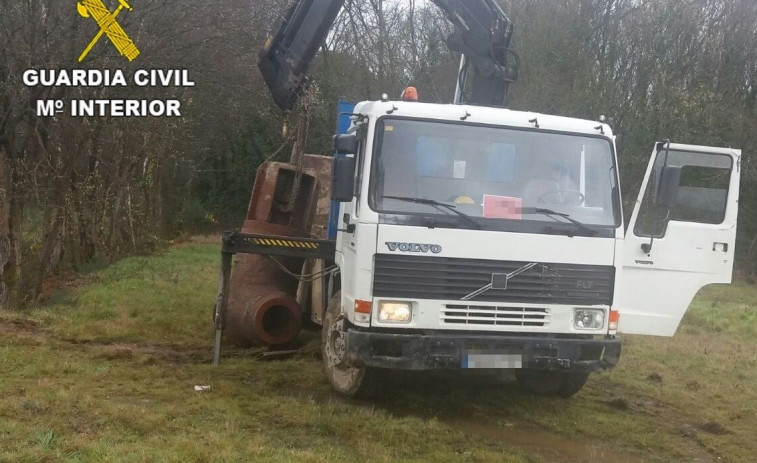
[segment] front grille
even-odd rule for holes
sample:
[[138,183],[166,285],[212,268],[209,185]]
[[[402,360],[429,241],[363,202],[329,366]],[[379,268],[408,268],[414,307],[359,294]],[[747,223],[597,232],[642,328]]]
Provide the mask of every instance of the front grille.
[[[375,259],[373,293],[377,297],[448,300],[461,300],[490,284],[494,274],[501,275],[511,273],[532,262],[506,261],[383,254],[376,254]],[[489,289],[464,301],[483,302],[500,302],[545,304],[608,305],[612,303],[614,268],[609,266],[539,263],[532,268],[508,279],[506,289]]]
[[441,312],[441,320],[443,324],[462,325],[482,325],[505,326],[538,327],[545,327],[549,325],[550,317],[549,309],[543,308],[509,307],[447,304]]

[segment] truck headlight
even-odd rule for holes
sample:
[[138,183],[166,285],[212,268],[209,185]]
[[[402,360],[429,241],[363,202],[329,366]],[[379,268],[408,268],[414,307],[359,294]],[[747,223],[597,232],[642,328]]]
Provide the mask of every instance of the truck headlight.
[[378,318],[380,322],[406,323],[411,320],[412,312],[412,304],[409,302],[387,301],[381,301],[379,304],[379,311]]
[[605,311],[601,309],[575,309],[574,314],[574,328],[581,330],[593,330],[600,329],[604,326],[605,316]]

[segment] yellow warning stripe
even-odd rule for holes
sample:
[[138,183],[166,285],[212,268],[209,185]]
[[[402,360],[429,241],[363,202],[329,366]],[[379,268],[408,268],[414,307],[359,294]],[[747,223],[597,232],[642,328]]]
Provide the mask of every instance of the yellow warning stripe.
[[312,249],[318,249],[319,245],[315,243],[300,241],[283,240],[275,239],[271,239],[253,238],[254,244],[268,246],[293,247]]

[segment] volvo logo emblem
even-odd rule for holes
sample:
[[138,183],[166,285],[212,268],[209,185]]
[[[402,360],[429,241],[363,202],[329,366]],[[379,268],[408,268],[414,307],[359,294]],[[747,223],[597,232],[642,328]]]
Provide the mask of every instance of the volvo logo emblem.
[[477,296],[478,296],[491,289],[506,291],[508,288],[508,284],[511,279],[523,273],[535,268],[540,269],[543,277],[552,276],[560,276],[555,269],[549,265],[532,262],[524,265],[521,267],[509,273],[493,273],[491,276],[491,281],[490,283],[463,297],[461,300],[470,300]]
[[409,243],[403,242],[386,242],[389,251],[393,252],[397,251],[401,252],[424,253],[430,252],[436,254],[442,253],[442,247],[437,244]]

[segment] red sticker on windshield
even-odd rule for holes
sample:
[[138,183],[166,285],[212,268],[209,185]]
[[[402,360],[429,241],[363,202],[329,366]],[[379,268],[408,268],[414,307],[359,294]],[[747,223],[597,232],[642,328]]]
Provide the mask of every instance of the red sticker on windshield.
[[483,194],[483,218],[490,218],[513,219],[520,220],[522,217],[522,199],[520,198],[504,196]]

